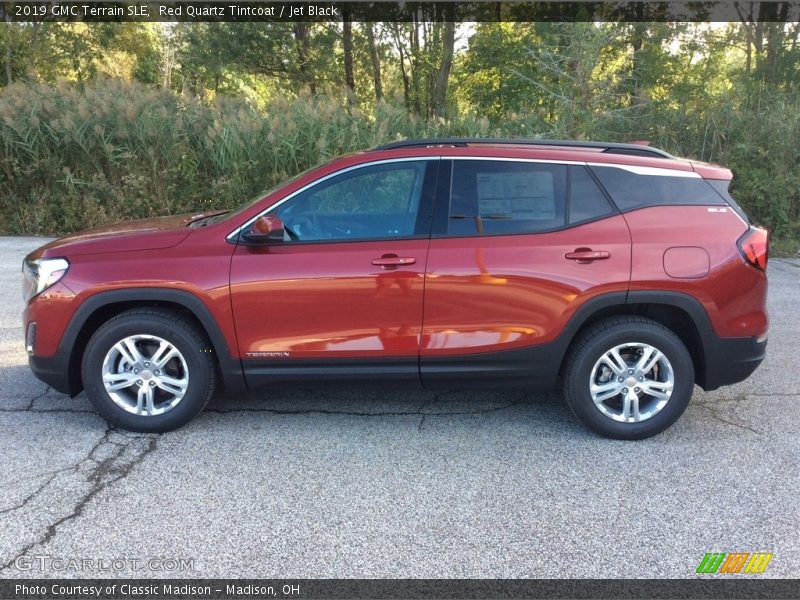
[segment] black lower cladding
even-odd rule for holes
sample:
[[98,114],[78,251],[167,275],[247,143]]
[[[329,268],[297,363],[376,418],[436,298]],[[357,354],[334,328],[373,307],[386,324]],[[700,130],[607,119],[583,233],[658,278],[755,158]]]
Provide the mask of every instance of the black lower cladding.
[[28,356],[28,363],[31,370],[36,377],[55,390],[59,392],[74,395],[74,390],[70,384],[69,371],[69,358],[67,354],[63,353],[58,353],[52,357],[44,357]]
[[283,386],[302,387],[310,384],[339,385],[343,387],[380,385],[417,388],[421,387],[418,357],[372,358],[291,359],[243,360],[243,366],[248,388],[279,384]]
[[508,387],[522,387],[543,391],[556,388],[562,360],[568,344],[560,340],[554,342],[512,350],[455,356],[439,357],[423,357],[420,362],[421,378],[426,388],[449,388],[462,389]]
[[[555,387],[565,349],[559,341],[521,349],[498,352],[445,357],[426,357],[421,362],[414,358],[244,361],[248,387],[255,387],[274,383],[304,385],[310,382],[351,386],[355,384],[368,385],[395,385],[405,387],[419,387],[423,381],[426,388],[468,388],[510,386],[524,386],[543,390]],[[750,376],[764,359],[767,342],[751,338],[722,338],[707,332],[703,337],[705,361],[705,369],[699,384],[707,391],[742,381]],[[53,357],[29,357],[29,365],[35,376],[57,391],[74,394],[70,386],[66,356],[58,353]]]
[[766,338],[760,341],[754,337],[731,338],[722,338],[712,334],[705,334],[703,342],[705,353],[705,369],[704,378],[697,383],[706,390],[713,390],[720,387],[740,382],[748,378],[762,362],[765,357],[767,342]]
[[[510,387],[524,387],[537,390],[549,390],[557,387],[560,368],[571,338],[562,337],[552,342],[513,350],[442,357],[422,357],[418,362],[416,358],[350,359],[243,361],[248,387],[279,383],[283,385],[338,384],[343,386],[382,385],[409,387],[417,387],[421,384],[428,389],[464,389]],[[698,375],[697,383],[706,391],[746,380],[764,360],[767,340],[759,341],[755,338],[722,338],[711,332],[705,332],[701,334],[703,340],[705,368]]]
[[465,389],[506,386],[523,386],[543,390],[555,387],[563,351],[556,342],[537,346],[506,351],[443,357],[406,357],[371,359],[324,359],[314,360],[292,359],[250,360],[243,362],[248,386],[252,388],[276,384],[307,387],[311,381],[315,384],[350,386],[389,386],[418,388],[424,383],[425,388]]
[[224,388],[230,392],[240,392],[246,389],[240,360],[232,355],[218,326],[209,310],[200,299],[186,291],[160,288],[129,288],[98,293],[83,302],[72,317],[53,357],[29,357],[29,365],[35,376],[60,392],[75,396],[83,390],[80,371],[82,352],[76,350],[81,347],[80,340],[84,333],[83,343],[89,338],[83,327],[98,310],[113,305],[124,305],[129,308],[139,308],[152,305],[156,307],[165,302],[184,309],[199,320],[209,337],[217,358]]

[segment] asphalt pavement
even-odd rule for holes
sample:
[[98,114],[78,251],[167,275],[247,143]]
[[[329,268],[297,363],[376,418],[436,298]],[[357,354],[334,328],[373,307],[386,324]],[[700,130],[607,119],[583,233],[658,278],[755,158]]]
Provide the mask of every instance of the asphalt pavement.
[[0,578],[40,577],[489,578],[690,578],[706,552],[772,552],[774,557],[761,577],[800,577],[800,319],[800,260],[771,260],[769,269],[771,325],[768,358],[747,382],[708,393],[696,388],[690,407],[678,423],[660,436],[639,442],[608,441],[581,427],[557,394],[536,394],[519,391],[433,393],[386,390],[305,391],[273,389],[214,399],[208,409],[179,431],[158,435],[134,434],[109,428],[81,394],[74,400],[46,388],[28,370],[23,340],[20,263],[25,254],[45,242],[40,238],[0,238]]

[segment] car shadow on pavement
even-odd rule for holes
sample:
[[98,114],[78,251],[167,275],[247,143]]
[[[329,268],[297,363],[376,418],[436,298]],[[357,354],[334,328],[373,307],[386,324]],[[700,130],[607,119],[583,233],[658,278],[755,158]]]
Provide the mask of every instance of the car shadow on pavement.
[[222,415],[235,414],[262,413],[280,416],[310,415],[322,418],[339,416],[353,418],[392,418],[417,420],[417,429],[421,430],[435,421],[443,419],[473,422],[476,418],[491,419],[498,421],[539,420],[543,428],[557,422],[572,421],[572,415],[558,393],[535,393],[513,388],[475,391],[453,390],[422,391],[387,388],[343,388],[339,386],[334,389],[327,388],[275,390],[271,389],[254,390],[241,394],[230,395],[216,394],[206,409],[205,413]]
[[[333,388],[302,389],[298,388],[276,389],[264,388],[237,394],[216,393],[204,411],[207,415],[250,415],[254,418],[264,415],[314,415],[321,418],[340,416],[356,418],[402,417],[417,418],[419,430],[439,418],[473,420],[480,417],[502,420],[534,419],[544,428],[556,421],[562,424],[574,420],[572,415],[558,392],[536,393],[521,389],[507,388],[475,391],[451,390],[426,391],[390,388],[348,388],[340,385]],[[93,408],[83,392],[72,398],[56,391],[34,378],[26,364],[0,367],[0,413],[95,413]]]

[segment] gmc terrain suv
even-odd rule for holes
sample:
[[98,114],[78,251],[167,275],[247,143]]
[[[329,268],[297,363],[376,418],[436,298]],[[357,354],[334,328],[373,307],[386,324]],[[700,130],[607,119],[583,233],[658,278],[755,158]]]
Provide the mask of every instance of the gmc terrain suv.
[[24,261],[25,331],[30,366],[36,376],[60,392],[76,395],[83,389],[101,416],[118,426],[137,431],[166,431],[183,425],[202,410],[220,382],[229,392],[269,384],[326,382],[404,384],[425,388],[521,385],[543,390],[562,385],[566,400],[579,419],[602,436],[637,440],[663,431],[683,414],[696,383],[707,391],[746,379],[765,357],[768,232],[753,225],[727,191],[733,174],[727,169],[677,158],[647,145],[533,140],[436,139],[399,142],[347,156],[305,173],[234,211],[142,220],[86,231],[54,241],[31,253]]

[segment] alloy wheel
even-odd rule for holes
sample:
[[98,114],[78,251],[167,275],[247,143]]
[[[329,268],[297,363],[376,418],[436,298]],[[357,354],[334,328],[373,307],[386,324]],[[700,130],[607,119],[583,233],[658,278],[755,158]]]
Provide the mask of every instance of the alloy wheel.
[[112,346],[106,354],[102,366],[102,379],[106,391],[115,404],[130,413],[143,416],[161,415],[175,408],[185,396],[189,381],[189,373],[186,361],[178,349],[171,343],[157,336],[141,334],[125,337]]
[[589,383],[591,397],[597,409],[608,418],[621,422],[632,423],[644,421],[651,418],[660,412],[669,401],[675,385],[674,370],[666,356],[659,350],[650,344],[639,342],[630,342],[615,346],[604,353],[596,362],[591,371]]

